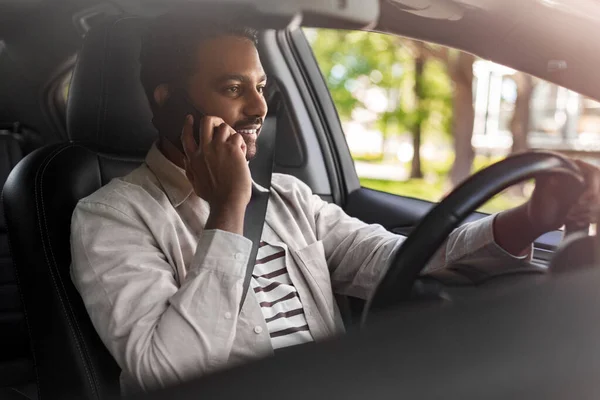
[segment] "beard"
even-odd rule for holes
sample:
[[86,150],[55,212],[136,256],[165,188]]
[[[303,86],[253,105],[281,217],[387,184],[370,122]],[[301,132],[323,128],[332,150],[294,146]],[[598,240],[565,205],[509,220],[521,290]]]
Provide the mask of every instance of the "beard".
[[247,162],[251,160],[256,156],[257,152],[257,140],[259,136],[263,126],[263,119],[259,117],[251,118],[246,120],[238,121],[233,127],[242,137],[246,145],[246,156]]
[[258,150],[256,140],[253,138],[248,138],[244,137],[244,141],[246,145],[246,161],[250,161],[256,157]]

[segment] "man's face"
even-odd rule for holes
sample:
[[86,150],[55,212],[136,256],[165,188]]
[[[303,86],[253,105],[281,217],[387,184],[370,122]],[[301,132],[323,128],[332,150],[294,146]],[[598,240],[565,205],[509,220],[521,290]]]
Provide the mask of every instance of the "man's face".
[[247,160],[252,159],[256,154],[257,149],[256,140],[267,112],[267,107],[263,92],[266,82],[266,76],[261,64],[257,50],[253,42],[247,38],[232,36],[223,36],[204,41],[199,46],[197,52],[197,72],[189,79],[188,93],[197,108],[206,115],[221,117],[230,126],[242,135],[247,146]]

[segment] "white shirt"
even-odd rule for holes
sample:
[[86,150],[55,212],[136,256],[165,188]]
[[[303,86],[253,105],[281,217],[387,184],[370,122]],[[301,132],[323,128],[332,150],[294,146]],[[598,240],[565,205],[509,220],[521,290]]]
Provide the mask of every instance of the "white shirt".
[[[249,291],[241,310],[239,308],[245,271],[252,243],[242,236],[218,230],[203,230],[210,210],[208,204],[194,194],[184,172],[166,159],[155,146],[149,151],[145,163],[126,177],[116,179],[78,203],[73,214],[71,230],[72,280],[80,293],[97,332],[122,369],[122,386],[149,389],[176,383],[246,361],[273,354],[273,346],[266,321],[254,291]],[[347,215],[337,205],[324,202],[303,183],[292,176],[274,174],[262,239],[274,246],[287,249],[286,265],[289,277],[301,300],[310,335],[316,342],[343,333],[344,327],[333,293],[363,298],[370,295],[404,238],[389,232],[379,225],[369,225]],[[495,244],[493,237],[493,216],[456,229],[428,266],[429,271],[455,262],[503,266],[515,259]]]

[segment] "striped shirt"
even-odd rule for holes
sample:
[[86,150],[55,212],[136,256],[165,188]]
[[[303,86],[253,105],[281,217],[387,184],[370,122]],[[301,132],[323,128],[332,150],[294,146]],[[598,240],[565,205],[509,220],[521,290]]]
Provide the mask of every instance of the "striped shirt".
[[313,341],[313,337],[310,333],[302,304],[297,291],[290,279],[285,263],[286,257],[285,249],[271,245],[263,241],[259,246],[256,262],[251,281],[251,286],[259,303],[268,328],[273,348],[277,349]]

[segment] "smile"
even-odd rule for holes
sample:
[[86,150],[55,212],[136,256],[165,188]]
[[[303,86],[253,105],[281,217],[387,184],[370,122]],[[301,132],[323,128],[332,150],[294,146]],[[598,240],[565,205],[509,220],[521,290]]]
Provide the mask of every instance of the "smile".
[[251,127],[236,129],[237,133],[244,135],[258,135],[259,132],[261,128],[262,127],[258,126],[256,127]]

